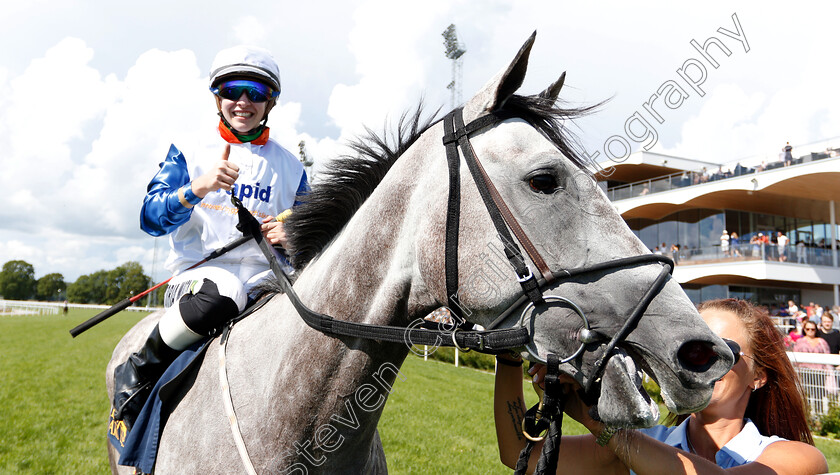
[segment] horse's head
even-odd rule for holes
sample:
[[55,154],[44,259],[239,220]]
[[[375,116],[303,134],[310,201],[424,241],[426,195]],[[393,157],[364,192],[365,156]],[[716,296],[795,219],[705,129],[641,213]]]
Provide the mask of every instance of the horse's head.
[[[667,273],[664,263],[652,260],[612,262],[618,259],[650,254],[648,250],[629,229],[568,143],[559,120],[572,117],[579,111],[558,109],[553,105],[564,80],[563,76],[537,97],[514,96],[524,78],[533,35],[509,66],[488,83],[463,109],[464,124],[494,113],[501,117],[470,133],[468,141],[497,191],[531,242],[536,253],[522,253],[531,270],[538,275],[537,254],[551,271],[541,289],[546,302],[528,306],[523,303],[504,320],[496,318],[524,293],[505,256],[505,249],[530,247],[517,237],[514,244],[503,242],[466,167],[462,167],[458,251],[458,305],[469,321],[488,326],[526,325],[534,339],[528,349],[529,359],[542,360],[551,352],[563,358],[578,354],[561,365],[561,370],[574,376],[587,390],[605,423],[628,426],[651,426],[658,418],[658,410],[641,387],[642,370],[659,382],[667,408],[679,414],[699,410],[709,402],[714,383],[730,369],[734,357],[723,341],[711,332],[678,284]],[[438,278],[444,264],[441,252],[441,213],[431,213],[427,222],[419,224],[419,266]],[[437,183],[427,182],[426,209],[446,209],[448,193],[438,174]],[[437,297],[448,294],[444,282],[423,282]],[[641,318],[626,322],[635,311]],[[432,139],[426,146],[442,147]]]

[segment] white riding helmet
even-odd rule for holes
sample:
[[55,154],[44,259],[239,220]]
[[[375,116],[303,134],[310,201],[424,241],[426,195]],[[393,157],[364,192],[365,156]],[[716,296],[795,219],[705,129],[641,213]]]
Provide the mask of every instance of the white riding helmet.
[[281,87],[278,65],[269,51],[258,47],[241,45],[221,50],[216,56],[211,66],[210,75],[210,88],[214,87],[226,77],[233,76],[240,76],[251,77],[269,85],[279,94]]

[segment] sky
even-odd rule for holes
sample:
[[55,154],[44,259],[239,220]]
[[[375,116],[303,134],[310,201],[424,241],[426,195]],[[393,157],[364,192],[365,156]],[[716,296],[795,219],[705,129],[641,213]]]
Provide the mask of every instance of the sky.
[[591,156],[623,156],[623,146],[724,164],[748,157],[775,159],[786,141],[802,152],[817,141],[840,140],[840,95],[835,91],[840,68],[836,22],[840,8],[835,2],[697,2],[678,8],[674,2],[570,2],[562,0],[426,0],[412,3],[398,0],[287,1],[255,0],[244,2],[150,0],[134,4],[101,0],[0,0],[0,188],[0,264],[19,259],[34,265],[36,278],[58,272],[70,283],[81,276],[136,260],[156,282],[169,277],[162,265],[169,247],[166,238],[151,238],[139,229],[139,213],[146,187],[170,146],[217,124],[215,103],[207,87],[210,63],[220,48],[249,43],[270,49],[280,66],[283,92],[268,121],[273,137],[295,154],[302,139],[317,169],[343,151],[344,143],[368,127],[381,132],[422,99],[429,110],[449,110],[452,66],[444,54],[442,31],[452,23],[465,50],[460,87],[465,101],[509,62],[532,31],[538,31],[522,93],[539,93],[565,70],[568,76],[560,97],[567,105],[582,106],[608,100],[597,112],[566,126],[577,134],[581,148]]

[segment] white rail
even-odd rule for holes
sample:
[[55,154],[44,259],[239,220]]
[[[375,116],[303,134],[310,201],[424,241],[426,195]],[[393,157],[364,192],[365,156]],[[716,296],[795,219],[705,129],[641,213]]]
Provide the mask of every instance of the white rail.
[[[46,302],[28,301],[6,300],[0,299],[0,315],[22,315],[27,314],[31,315],[54,314],[58,314],[66,305],[62,302]],[[108,305],[80,304],[68,303],[67,308],[100,309],[106,309],[111,307]],[[140,307],[130,306],[124,310],[131,311],[148,312],[152,312],[162,309],[159,307]]]

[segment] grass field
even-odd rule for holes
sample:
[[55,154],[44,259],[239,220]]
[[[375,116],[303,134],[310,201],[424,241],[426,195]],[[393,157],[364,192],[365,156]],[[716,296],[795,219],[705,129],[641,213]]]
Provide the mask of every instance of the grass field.
[[[69,336],[68,330],[93,315],[95,311],[74,310],[67,316],[0,316],[0,473],[66,473],[83,474],[108,473],[105,436],[108,405],[104,387],[104,370],[113,348],[126,330],[145,315],[123,312],[75,339]],[[387,404],[379,428],[392,474],[507,474],[512,473],[498,462],[492,418],[492,396],[493,378],[490,374],[409,356],[402,370],[406,380],[397,382]],[[831,471],[840,470],[840,442],[821,439],[816,444],[828,457]],[[564,434],[582,433],[582,427],[568,419],[564,424]],[[525,391],[532,398],[533,391]]]

